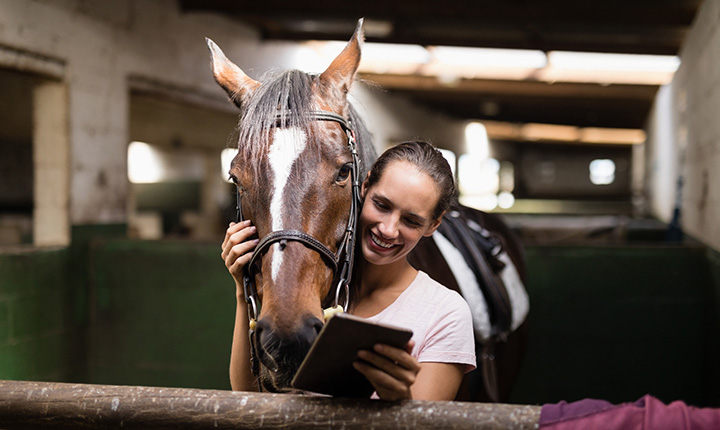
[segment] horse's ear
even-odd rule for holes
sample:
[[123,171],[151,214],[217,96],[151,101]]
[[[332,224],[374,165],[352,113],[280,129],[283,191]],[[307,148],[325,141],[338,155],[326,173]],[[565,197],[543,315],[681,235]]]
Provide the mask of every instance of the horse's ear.
[[363,19],[361,18],[358,23],[354,33],[351,39],[343,50],[320,76],[320,81],[327,87],[340,89],[344,96],[348,92],[353,81],[360,62],[362,44],[364,40],[363,25]]
[[260,84],[246,75],[240,68],[229,60],[218,46],[210,39],[206,38],[207,44],[211,52],[213,74],[216,81],[227,93],[235,105],[240,107],[243,100],[250,96]]

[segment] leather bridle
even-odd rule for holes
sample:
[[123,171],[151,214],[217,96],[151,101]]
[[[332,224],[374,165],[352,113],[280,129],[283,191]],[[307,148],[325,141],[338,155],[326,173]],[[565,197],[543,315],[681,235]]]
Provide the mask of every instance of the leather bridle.
[[[347,145],[352,157],[350,173],[351,177],[352,197],[350,212],[344,235],[337,252],[333,252],[329,247],[310,235],[299,230],[276,230],[266,235],[259,241],[249,262],[243,269],[243,285],[245,299],[248,307],[249,327],[249,334],[251,350],[251,368],[253,373],[258,379],[259,389],[263,390],[259,378],[259,366],[255,330],[260,311],[260,303],[255,285],[256,267],[263,254],[274,244],[278,243],[283,250],[288,241],[300,242],[308,248],[320,254],[323,259],[333,271],[333,285],[336,285],[332,309],[346,311],[349,304],[349,284],[351,279],[354,254],[354,248],[359,210],[361,205],[360,188],[360,164],[354,132],[349,122],[339,115],[328,111],[312,111],[307,114],[308,119],[318,121],[333,121],[339,124],[348,137]],[[238,188],[237,193],[237,222],[243,221],[241,194]],[[286,122],[288,115],[278,114],[275,122],[280,125]],[[343,304],[339,304],[343,296]],[[329,309],[325,309],[326,315]]]

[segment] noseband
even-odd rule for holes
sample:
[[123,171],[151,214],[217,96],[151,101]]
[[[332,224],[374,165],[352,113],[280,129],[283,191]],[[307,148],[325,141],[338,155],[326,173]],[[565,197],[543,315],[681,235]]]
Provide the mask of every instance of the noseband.
[[[352,157],[351,170],[352,199],[349,217],[343,238],[335,253],[326,245],[317,239],[304,232],[296,230],[276,230],[264,236],[257,245],[249,262],[245,267],[243,273],[243,282],[244,294],[248,309],[248,315],[250,322],[251,368],[254,375],[259,376],[258,352],[254,333],[260,311],[260,303],[255,284],[256,268],[260,258],[274,244],[278,243],[281,249],[285,248],[288,241],[300,242],[308,248],[320,254],[323,259],[333,271],[333,285],[336,285],[333,307],[325,310],[325,313],[342,310],[346,311],[349,303],[349,285],[352,273],[355,237],[357,228],[358,211],[360,206],[359,159],[354,132],[349,123],[341,116],[329,111],[313,111],[308,113],[308,118],[317,121],[333,121],[339,124],[348,137],[347,145]],[[237,222],[243,221],[241,195],[238,189],[237,194]],[[281,124],[287,119],[287,115],[277,114],[276,123]],[[341,295],[344,302],[340,305]],[[259,389],[263,388],[258,380]]]

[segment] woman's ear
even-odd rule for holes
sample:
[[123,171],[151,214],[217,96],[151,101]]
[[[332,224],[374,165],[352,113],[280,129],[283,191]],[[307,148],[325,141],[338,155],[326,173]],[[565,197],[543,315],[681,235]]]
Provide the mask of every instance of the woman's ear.
[[361,199],[364,200],[366,195],[367,189],[367,184],[370,176],[370,172],[369,171],[366,175],[366,177],[362,183],[361,186]]
[[437,229],[441,224],[445,211],[438,217],[438,218],[432,221],[431,222],[429,227],[423,235],[423,236],[428,237],[432,235]]

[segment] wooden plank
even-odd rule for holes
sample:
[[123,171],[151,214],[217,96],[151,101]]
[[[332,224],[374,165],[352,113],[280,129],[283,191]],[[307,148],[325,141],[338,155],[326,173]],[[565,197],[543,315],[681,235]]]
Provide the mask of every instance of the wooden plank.
[[4,429],[34,429],[39,427],[57,429],[109,429],[116,428],[139,429],[270,429],[274,428],[295,429],[361,429],[384,428],[416,430],[429,429],[535,429],[539,418],[541,407],[520,405],[414,401],[388,402],[366,399],[359,400],[309,396],[174,388],[97,385],[16,381],[0,381],[0,423]]

